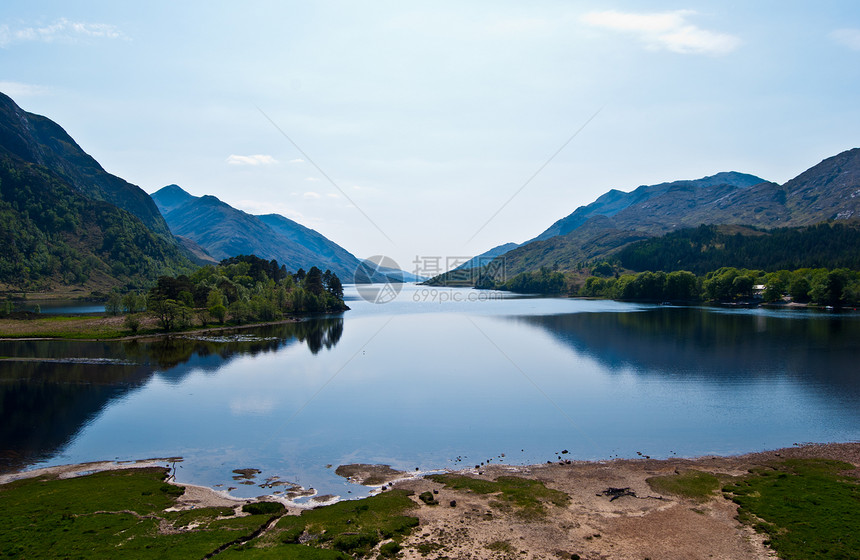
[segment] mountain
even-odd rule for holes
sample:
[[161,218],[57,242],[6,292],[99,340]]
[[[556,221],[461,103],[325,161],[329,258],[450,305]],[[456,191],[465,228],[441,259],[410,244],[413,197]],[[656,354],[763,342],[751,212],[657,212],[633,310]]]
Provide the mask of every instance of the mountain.
[[[742,189],[766,182],[757,176],[732,171],[719,173],[696,180],[683,180],[652,185],[643,185],[630,192],[613,189],[602,195],[591,204],[577,208],[573,213],[559,220],[536,237],[521,244],[507,243],[494,248],[471,259],[455,270],[463,270],[485,265],[494,257],[504,255],[519,247],[569,234],[586,224],[591,218],[611,217],[634,205],[643,205],[648,201],[676,191],[694,192],[715,187],[734,187]],[[610,229],[602,240],[588,240],[583,251],[576,246],[580,240],[557,240],[550,243],[533,246],[528,252],[529,256],[526,263],[522,262],[519,254],[511,254],[510,270],[521,272],[530,264],[539,261],[539,266],[572,266],[601,252],[619,240],[627,242],[643,238],[641,234],[619,234],[615,226],[597,219],[587,231],[600,230],[600,223],[606,224]],[[547,258],[537,258],[530,252],[538,247],[543,251],[553,254]],[[566,253],[567,258],[559,259],[556,253]]]
[[169,185],[151,195],[175,235],[193,241],[215,259],[219,260],[243,254],[254,254],[263,259],[275,259],[293,272],[302,267],[306,270],[313,266],[331,270],[346,282],[351,282],[360,262],[354,255],[317,232],[277,214],[258,216],[241,211],[210,195],[198,197],[188,193],[176,185]]
[[306,227],[278,214],[257,215],[257,218],[277,233],[294,243],[307,249],[318,259],[334,272],[338,269],[351,270],[351,275],[343,277],[348,280],[352,278],[356,265],[357,258],[348,251],[314,230]]
[[504,253],[493,265],[494,270],[504,270],[507,277],[545,267],[567,271],[585,262],[610,257],[627,244],[704,224],[723,225],[743,225],[769,229],[812,225],[825,221],[860,221],[860,149],[853,149],[824,160],[783,185],[765,181],[756,176],[733,172],[721,173],[693,181],[678,181],[649,186],[641,186],[629,193],[612,190],[557,222],[534,239]]
[[494,258],[504,254],[518,247],[517,243],[510,242],[492,248],[487,251],[472,258],[465,263],[457,267],[455,270],[466,270],[480,267],[492,261]]
[[170,238],[168,227],[155,205],[145,191],[105,171],[99,163],[89,155],[56,123],[45,117],[24,111],[9,97],[0,92],[0,152],[27,162],[38,165],[54,173],[72,188],[90,199],[107,202],[134,215],[155,233]]
[[121,179],[107,173],[68,136],[60,126],[46,118],[23,111],[7,96],[0,94],[0,289],[15,291],[69,291],[69,287],[76,287],[79,293],[103,292],[115,287],[134,289],[145,287],[159,275],[189,271],[192,266],[146,193]]
[[766,182],[762,179],[753,175],[734,172],[723,172],[695,180],[685,180],[670,182],[647,186],[643,185],[630,192],[624,192],[612,189],[587,206],[579,207],[571,214],[559,220],[531,241],[544,240],[555,236],[566,235],[584,224],[589,218],[600,215],[611,217],[628,208],[635,205],[641,205],[650,200],[674,191],[686,191],[691,192],[712,187],[727,186],[737,187],[741,189]]

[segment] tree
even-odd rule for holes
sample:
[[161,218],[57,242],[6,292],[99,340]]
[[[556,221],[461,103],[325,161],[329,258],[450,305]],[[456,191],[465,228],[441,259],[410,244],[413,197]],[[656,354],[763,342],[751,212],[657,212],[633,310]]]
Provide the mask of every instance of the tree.
[[222,304],[217,304],[208,308],[209,314],[214,318],[220,323],[223,324],[225,320],[227,313],[227,308]]
[[671,301],[691,301],[700,299],[696,275],[687,271],[675,271],[668,274],[666,280],[666,289],[665,298]]
[[309,269],[303,283],[304,289],[316,296],[321,296],[325,288],[324,287],[322,279],[322,273],[318,267],[314,266]]
[[810,297],[814,302],[824,305],[837,307],[841,306],[844,300],[843,295],[843,291],[847,282],[847,271],[839,270],[829,271],[826,275],[817,275],[809,293]]
[[129,314],[140,313],[146,309],[146,298],[141,294],[133,292],[128,292],[122,298],[122,307],[125,313]]
[[122,298],[118,292],[112,291],[109,296],[107,301],[105,305],[105,311],[109,314],[115,316],[119,315],[122,310]]
[[809,291],[810,293],[810,284],[807,278],[803,275],[798,275],[790,282],[789,291],[792,301],[800,303],[805,303],[810,301]]
[[159,324],[163,330],[167,331],[184,328],[190,324],[191,316],[191,310],[175,300],[167,299],[163,300],[151,297],[148,301],[148,310],[156,314]]
[[733,298],[751,298],[755,283],[755,279],[753,277],[746,275],[738,275],[732,281],[732,294]]
[[762,293],[762,297],[765,302],[771,303],[780,301],[787,290],[788,286],[788,278],[790,277],[788,271],[778,271],[768,275],[765,283],[765,287]]
[[137,313],[130,313],[125,316],[124,320],[124,324],[133,334],[138,332],[141,322],[140,315]]
[[327,269],[323,276],[323,279],[327,292],[336,298],[341,299],[343,298],[343,286],[338,276]]

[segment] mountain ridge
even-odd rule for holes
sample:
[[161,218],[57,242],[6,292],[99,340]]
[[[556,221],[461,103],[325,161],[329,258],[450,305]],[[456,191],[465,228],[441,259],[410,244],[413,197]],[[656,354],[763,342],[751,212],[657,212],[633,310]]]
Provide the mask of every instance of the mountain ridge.
[[[510,276],[544,267],[565,270],[592,259],[605,258],[631,242],[702,224],[743,225],[768,228],[812,225],[827,220],[846,220],[860,218],[860,149],[855,148],[825,159],[782,185],[765,181],[749,184],[757,179],[755,175],[737,174],[730,176],[741,181],[741,185],[713,181],[727,176],[719,174],[710,177],[707,185],[701,186],[689,181],[680,181],[655,185],[647,197],[639,199],[610,215],[591,215],[568,233],[529,242],[503,255],[506,274]],[[624,197],[610,192],[610,202]],[[634,195],[644,187],[640,187],[628,194]]]
[[[860,148],[853,148],[825,159],[781,185],[745,173],[723,172],[700,179],[675,181],[640,187],[628,192],[613,189],[554,223],[538,236],[496,257],[487,270],[502,271],[508,278],[545,267],[552,270],[571,270],[596,259],[607,259],[630,243],[656,237],[681,229],[709,225],[741,225],[768,229],[773,228],[809,226],[830,220],[860,220]],[[433,283],[445,283],[445,275],[435,278]]]
[[314,266],[330,270],[346,281],[350,281],[361,261],[345,249],[314,230],[306,227],[278,214],[254,215],[235,208],[212,195],[194,196],[175,184],[163,187],[150,196],[164,216],[173,234],[194,241],[215,259],[219,260],[243,254],[254,254],[263,259],[274,259],[293,271]]
[[161,274],[173,274],[190,271],[192,264],[148,195],[138,187],[108,173],[57,124],[45,117],[26,112],[7,96],[0,93],[0,289],[11,291],[57,291],[85,295],[120,287],[127,290],[143,288]]
[[25,161],[39,165],[54,172],[64,179],[71,187],[90,198],[107,202],[132,213],[154,232],[172,241],[168,226],[148,194],[139,187],[107,172],[93,157],[86,153],[61,126],[47,117],[27,112],[20,107],[7,95],[0,93],[0,151]]

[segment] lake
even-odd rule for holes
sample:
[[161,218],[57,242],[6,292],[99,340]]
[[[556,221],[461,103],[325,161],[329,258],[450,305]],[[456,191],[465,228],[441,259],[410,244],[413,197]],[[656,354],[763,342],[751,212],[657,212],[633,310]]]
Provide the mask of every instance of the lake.
[[0,378],[0,470],[104,460],[178,456],[177,480],[222,488],[235,485],[234,495],[248,497],[266,493],[254,484],[238,485],[231,471],[251,467],[262,471],[255,483],[276,476],[323,493],[355,498],[369,491],[334,474],[334,466],[352,463],[384,463],[407,471],[470,467],[483,462],[529,464],[564,458],[597,460],[618,457],[736,454],[809,442],[843,442],[860,440],[860,314],[789,310],[727,310],[519,296],[503,293],[406,285],[394,302],[370,304],[347,285],[349,312],[230,334],[121,342],[50,341],[0,342]]

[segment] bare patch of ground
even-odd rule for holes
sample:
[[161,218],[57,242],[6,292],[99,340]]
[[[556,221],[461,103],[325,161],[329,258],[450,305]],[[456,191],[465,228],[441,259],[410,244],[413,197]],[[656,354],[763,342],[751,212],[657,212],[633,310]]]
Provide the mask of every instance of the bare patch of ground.
[[[771,559],[777,556],[763,544],[763,538],[736,520],[736,505],[717,493],[706,502],[655,493],[645,480],[651,477],[696,469],[722,477],[743,476],[750,468],[780,459],[817,457],[841,460],[860,466],[860,443],[842,444],[810,445],[736,457],[707,457],[695,459],[641,460],[618,460],[606,462],[569,462],[523,467],[495,465],[459,472],[488,480],[511,475],[542,481],[547,487],[567,493],[572,499],[567,507],[547,506],[547,516],[537,519],[523,519],[500,509],[496,496],[451,489],[427,479],[414,479],[394,483],[395,487],[414,490],[420,526],[404,543],[403,559],[474,558],[562,558],[643,560],[647,559]],[[425,491],[433,492],[438,505],[424,505],[416,496]],[[606,489],[630,489],[618,497]]]

